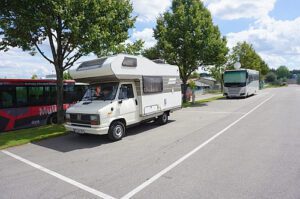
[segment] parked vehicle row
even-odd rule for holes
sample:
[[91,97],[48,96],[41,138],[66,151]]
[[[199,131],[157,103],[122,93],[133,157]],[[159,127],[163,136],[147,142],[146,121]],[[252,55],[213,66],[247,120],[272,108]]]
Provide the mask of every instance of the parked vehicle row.
[[[108,134],[110,139],[115,141],[122,139],[125,135],[128,127],[149,121],[154,121],[162,125],[167,123],[170,113],[181,108],[182,102],[181,82],[178,67],[168,64],[155,62],[141,56],[120,54],[82,62],[75,70],[71,70],[70,73],[74,80],[69,80],[64,82],[64,109],[67,111],[65,116],[66,120],[65,126],[67,130],[72,131],[78,134]],[[0,131],[7,131],[46,124],[55,123],[56,119],[56,80],[33,80],[11,79],[0,79]],[[238,97],[245,97],[255,94],[259,89],[259,71],[244,69],[225,71],[223,75],[224,86],[223,93],[227,98]]]

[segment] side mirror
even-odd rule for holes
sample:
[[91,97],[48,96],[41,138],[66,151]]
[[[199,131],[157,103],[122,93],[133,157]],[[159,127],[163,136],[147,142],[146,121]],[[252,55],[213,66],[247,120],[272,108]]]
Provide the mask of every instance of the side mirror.
[[119,100],[118,103],[121,104],[122,104],[123,100]]

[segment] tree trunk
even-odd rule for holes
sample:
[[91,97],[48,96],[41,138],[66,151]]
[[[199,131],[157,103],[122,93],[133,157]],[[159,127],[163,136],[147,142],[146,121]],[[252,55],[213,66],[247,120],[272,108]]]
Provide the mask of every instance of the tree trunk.
[[224,84],[222,80],[220,81],[221,87],[221,91],[223,94],[224,88]]
[[187,102],[187,98],[186,94],[187,90],[187,80],[182,80],[183,84],[183,102]]
[[57,83],[57,123],[59,124],[63,124],[64,122],[64,116],[63,101],[64,97],[63,95],[64,91],[63,84],[63,71],[62,69],[58,69],[57,71],[56,69]]

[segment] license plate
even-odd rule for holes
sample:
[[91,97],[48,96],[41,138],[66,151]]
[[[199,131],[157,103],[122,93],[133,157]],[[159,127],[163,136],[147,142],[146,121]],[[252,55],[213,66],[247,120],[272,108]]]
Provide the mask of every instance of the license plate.
[[80,129],[74,129],[74,132],[80,134],[84,134],[86,132],[84,130]]

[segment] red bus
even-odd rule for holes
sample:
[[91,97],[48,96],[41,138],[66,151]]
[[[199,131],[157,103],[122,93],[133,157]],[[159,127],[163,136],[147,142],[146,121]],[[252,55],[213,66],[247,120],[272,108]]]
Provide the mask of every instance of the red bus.
[[[0,132],[8,131],[25,128],[54,123],[56,122],[56,114],[57,110],[56,101],[56,80],[42,80],[20,79],[0,79]],[[75,81],[71,80],[66,80],[64,83],[64,110],[66,110],[69,106],[82,99],[82,98],[88,85],[82,84],[75,84]]]

